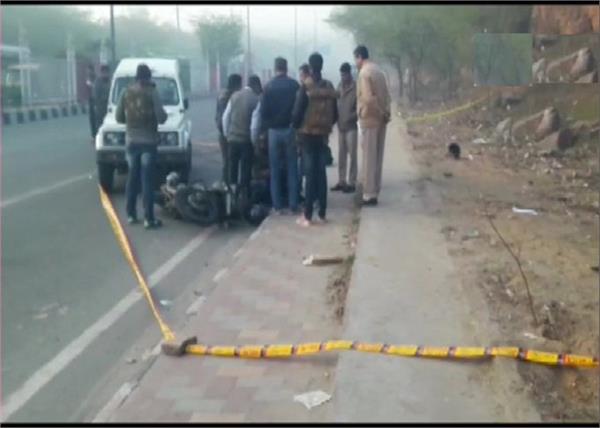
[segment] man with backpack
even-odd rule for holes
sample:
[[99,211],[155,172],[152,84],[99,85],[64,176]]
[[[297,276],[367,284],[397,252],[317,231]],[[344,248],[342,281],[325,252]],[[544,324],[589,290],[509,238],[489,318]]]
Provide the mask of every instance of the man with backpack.
[[136,211],[137,197],[140,191],[140,182],[142,188],[145,220],[144,225],[147,230],[162,226],[162,222],[154,217],[154,183],[156,172],[157,147],[159,142],[158,125],[166,122],[167,116],[151,78],[150,68],[145,64],[140,64],[137,68],[135,82],[126,89],[119,100],[116,112],[116,122],[126,124],[126,155],[129,171],[126,187],[126,207],[129,225],[138,223]]
[[319,209],[318,216],[321,222],[326,222],[327,194],[327,179],[326,172],[328,136],[337,120],[337,114],[336,91],[331,82],[322,78],[323,57],[318,53],[312,53],[309,58],[309,63],[311,75],[305,79],[298,91],[293,112],[293,125],[297,132],[297,138],[302,146],[306,180],[306,192],[303,216],[298,219],[297,224],[306,227],[311,226],[315,199],[319,201]]

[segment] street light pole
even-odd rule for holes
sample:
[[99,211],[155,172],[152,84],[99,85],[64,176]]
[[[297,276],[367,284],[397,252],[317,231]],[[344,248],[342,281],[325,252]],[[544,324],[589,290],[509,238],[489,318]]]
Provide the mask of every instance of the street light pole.
[[114,11],[114,7],[111,3],[110,8],[110,21],[111,43],[110,42],[111,49],[111,70],[115,71],[114,70],[116,65],[116,51],[115,32]]
[[247,4],[246,9],[247,32],[247,47],[245,67],[245,80],[247,83],[250,74],[251,68],[251,53],[250,30],[250,8]]
[[317,12],[315,7],[313,15],[314,19],[313,32],[313,51],[316,51],[317,49]]
[[299,64],[298,66],[297,51],[297,6],[294,6],[294,68],[295,72],[298,72]]

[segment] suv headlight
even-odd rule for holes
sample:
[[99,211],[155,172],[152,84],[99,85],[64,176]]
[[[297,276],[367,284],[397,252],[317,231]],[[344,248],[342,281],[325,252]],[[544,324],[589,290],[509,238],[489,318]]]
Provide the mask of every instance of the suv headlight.
[[123,132],[106,132],[103,137],[104,145],[107,146],[119,146],[124,145],[125,141],[125,136]]
[[176,132],[162,132],[164,133],[160,133],[160,145],[167,146],[177,146],[178,144],[178,133]]

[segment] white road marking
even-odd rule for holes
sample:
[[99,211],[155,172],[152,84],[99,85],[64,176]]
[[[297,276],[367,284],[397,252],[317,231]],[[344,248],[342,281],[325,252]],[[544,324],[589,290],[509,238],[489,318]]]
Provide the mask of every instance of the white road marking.
[[249,238],[249,240],[253,240],[257,238],[261,231],[262,230],[258,229],[254,232],[253,232]]
[[205,302],[206,298],[205,296],[201,296],[193,302],[187,309],[186,311],[186,315],[190,316],[195,315],[197,314],[201,305]]
[[49,186],[36,189],[12,198],[6,199],[0,203],[0,208],[5,208],[19,203],[29,199],[33,197],[52,192],[69,185],[86,179],[89,180],[91,171],[83,174],[66,179]]
[[239,248],[233,256],[233,258],[237,258],[242,254],[244,250],[243,246]]
[[[78,356],[105,331],[107,330],[136,304],[143,296],[137,287],[129,293],[110,310],[58,353],[55,357],[40,368],[18,389],[5,399],[2,406],[2,421],[5,421],[25,404]],[[155,286],[164,278],[180,263],[202,244],[217,228],[212,227],[205,230],[190,241],[151,275],[148,282],[151,288]]]
[[217,272],[218,273],[214,276],[213,281],[215,282],[219,282],[220,279],[226,275],[228,270],[227,268],[224,268]]
[[105,406],[101,410],[96,416],[91,423],[99,423],[108,422],[110,417],[114,412],[126,399],[137,386],[137,382],[127,382],[121,386]]

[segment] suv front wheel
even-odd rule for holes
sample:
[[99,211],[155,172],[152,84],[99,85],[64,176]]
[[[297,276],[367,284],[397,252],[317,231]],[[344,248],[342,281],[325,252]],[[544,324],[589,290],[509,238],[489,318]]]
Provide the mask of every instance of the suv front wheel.
[[114,173],[115,168],[113,165],[102,163],[98,163],[98,174],[99,182],[105,192],[110,193],[113,191]]
[[187,184],[188,182],[192,167],[192,153],[191,144],[190,144],[186,157],[186,161],[184,165],[179,169],[180,181]]

